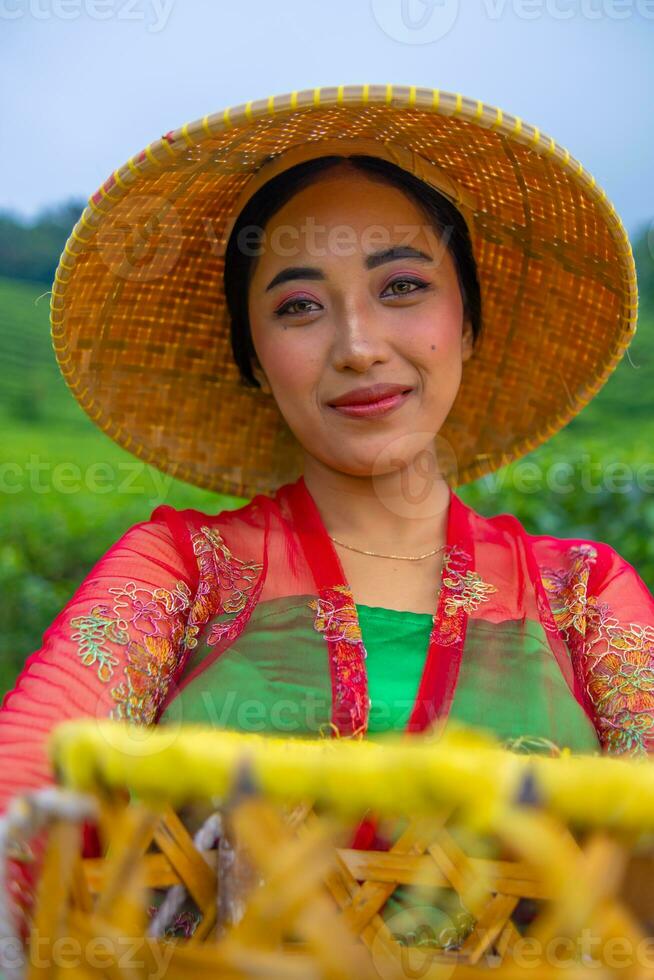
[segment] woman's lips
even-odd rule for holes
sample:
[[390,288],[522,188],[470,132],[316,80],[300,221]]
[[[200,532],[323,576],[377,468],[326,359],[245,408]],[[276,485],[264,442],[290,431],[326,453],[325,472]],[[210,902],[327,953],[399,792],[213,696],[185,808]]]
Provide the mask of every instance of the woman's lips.
[[369,418],[388,414],[393,411],[406,401],[411,394],[413,389],[405,392],[400,392],[373,402],[351,405],[330,406],[333,410],[350,417],[356,418],[361,417]]

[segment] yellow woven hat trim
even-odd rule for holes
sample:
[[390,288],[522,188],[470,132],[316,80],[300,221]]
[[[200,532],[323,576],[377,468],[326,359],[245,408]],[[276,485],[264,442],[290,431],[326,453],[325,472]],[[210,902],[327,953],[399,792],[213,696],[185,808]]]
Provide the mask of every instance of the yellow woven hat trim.
[[52,338],[59,366],[75,397],[97,425],[121,446],[160,470],[201,487],[246,497],[270,491],[300,474],[302,453],[272,398],[243,385],[232,357],[223,285],[224,249],[232,226],[248,197],[273,175],[300,160],[335,152],[369,152],[389,159],[432,184],[457,205],[469,226],[482,289],[483,338],[465,365],[458,397],[439,435],[451,445],[456,466],[451,485],[473,480],[527,453],[553,435],[591,400],[618,364],[635,332],[638,306],[635,267],[629,239],[616,210],[582,164],[548,135],[498,108],[458,94],[411,86],[344,85],[298,91],[225,109],[166,133],[116,170],[92,197],[68,239],[55,276],[51,301]]

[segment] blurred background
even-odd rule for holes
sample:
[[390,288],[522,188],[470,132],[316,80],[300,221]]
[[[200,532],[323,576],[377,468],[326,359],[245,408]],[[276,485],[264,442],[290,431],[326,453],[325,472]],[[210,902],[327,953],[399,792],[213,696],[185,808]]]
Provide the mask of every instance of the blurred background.
[[654,132],[650,122],[654,77],[654,2],[650,0],[465,0],[339,0],[242,0],[237,4],[204,0],[0,0],[0,90],[3,143],[0,169],[0,695],[12,685],[27,656],[41,645],[42,634],[104,552],[135,522],[145,520],[160,503],[215,512],[244,502],[199,490],[143,465],[98,430],[76,403],[59,372],[49,338],[49,292],[60,253],[87,200],[112,171],[154,139],[189,120],[247,100],[315,86],[363,83],[411,84],[454,91],[498,106],[551,134],[589,169],[623,218],[635,251],[641,302],[638,332],[625,358],[594,401],[545,446],[499,472],[458,490],[460,497],[484,514],[515,513],[530,532],[605,541],[619,550],[654,591]]

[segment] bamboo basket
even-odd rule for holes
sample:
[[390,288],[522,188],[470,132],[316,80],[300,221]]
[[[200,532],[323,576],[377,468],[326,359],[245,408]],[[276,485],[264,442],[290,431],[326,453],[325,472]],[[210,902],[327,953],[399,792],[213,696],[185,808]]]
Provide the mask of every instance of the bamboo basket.
[[[386,741],[292,739],[190,728],[140,730],[122,723],[75,721],[57,727],[51,744],[59,785],[48,797],[45,846],[21,976],[186,980],[190,977],[389,980],[459,978],[642,978],[654,976],[654,767],[649,759],[509,752],[484,733],[458,727],[442,738],[389,736]],[[374,813],[385,849],[357,850],[349,846],[359,820]],[[83,857],[82,828],[96,828],[102,856]],[[449,928],[434,928],[420,916],[436,909]],[[402,891],[416,902],[397,906],[392,901]],[[456,900],[443,913],[443,894]],[[23,804],[39,810],[36,796]]]

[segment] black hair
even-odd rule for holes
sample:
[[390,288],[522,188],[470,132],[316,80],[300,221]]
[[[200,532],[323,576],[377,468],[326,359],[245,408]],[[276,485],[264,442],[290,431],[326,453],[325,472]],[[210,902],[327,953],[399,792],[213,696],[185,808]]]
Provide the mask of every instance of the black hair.
[[447,246],[455,265],[463,302],[464,315],[470,318],[474,345],[480,335],[482,326],[481,293],[477,269],[468,228],[462,214],[450,200],[424,181],[393,163],[382,158],[366,155],[327,155],[296,164],[272,178],[254,193],[238,216],[230,234],[225,251],[224,272],[224,288],[230,319],[230,336],[233,356],[244,383],[249,386],[261,387],[252,370],[252,361],[256,354],[252,341],[248,311],[248,292],[256,258],[260,253],[261,237],[268,222],[297,192],[313,183],[324,173],[344,162],[351,163],[356,170],[380,178],[402,190],[422,208],[439,235],[447,228],[450,233]]

